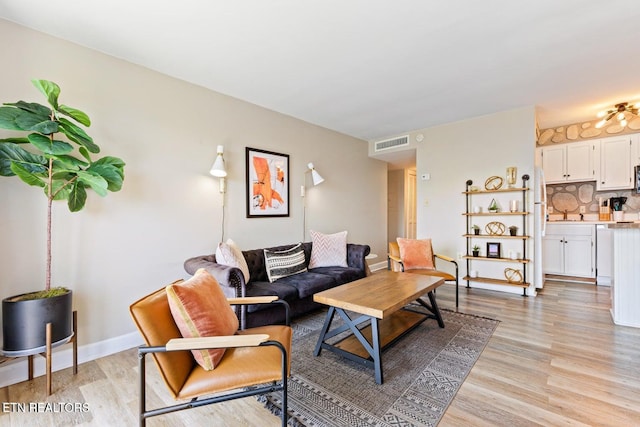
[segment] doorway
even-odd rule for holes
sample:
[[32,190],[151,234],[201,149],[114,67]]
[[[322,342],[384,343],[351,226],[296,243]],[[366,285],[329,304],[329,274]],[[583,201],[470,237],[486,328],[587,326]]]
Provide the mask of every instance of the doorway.
[[416,171],[415,167],[410,167],[412,168],[388,170],[388,237],[389,241],[395,241],[396,237],[415,238],[417,226],[416,201]]

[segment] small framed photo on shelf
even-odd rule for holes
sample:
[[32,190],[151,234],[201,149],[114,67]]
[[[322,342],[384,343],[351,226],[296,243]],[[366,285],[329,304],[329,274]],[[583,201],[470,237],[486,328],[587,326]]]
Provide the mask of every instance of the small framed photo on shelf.
[[501,256],[500,252],[501,247],[500,243],[496,242],[487,242],[487,258],[500,258]]

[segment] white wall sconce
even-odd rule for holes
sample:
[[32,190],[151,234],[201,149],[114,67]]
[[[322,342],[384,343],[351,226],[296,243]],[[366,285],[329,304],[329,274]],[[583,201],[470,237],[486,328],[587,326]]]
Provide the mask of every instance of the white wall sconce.
[[315,170],[313,163],[308,163],[308,168],[305,172],[303,183],[300,190],[300,194],[303,199],[303,241],[306,236],[306,200],[305,202],[306,188],[305,186],[306,182],[306,174],[309,173],[311,174],[311,179],[314,186],[318,185],[325,181],[323,177]]
[[225,167],[225,162],[223,157],[223,153],[224,149],[222,145],[217,145],[217,155],[214,163],[211,168],[210,173],[212,176],[220,178],[219,184],[221,193],[226,193],[226,179],[227,173]]

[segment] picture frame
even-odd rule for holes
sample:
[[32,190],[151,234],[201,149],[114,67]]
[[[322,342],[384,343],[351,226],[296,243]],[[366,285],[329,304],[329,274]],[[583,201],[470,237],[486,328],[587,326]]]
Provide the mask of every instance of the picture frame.
[[290,216],[289,189],[289,155],[250,147],[246,147],[246,218],[271,217],[286,217]]
[[501,244],[498,242],[487,242],[487,258],[500,258],[501,256]]

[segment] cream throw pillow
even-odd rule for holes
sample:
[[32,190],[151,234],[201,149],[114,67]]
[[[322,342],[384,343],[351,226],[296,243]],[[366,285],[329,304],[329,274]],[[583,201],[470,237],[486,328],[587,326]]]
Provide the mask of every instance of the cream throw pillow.
[[250,282],[250,272],[247,264],[242,252],[232,239],[228,239],[226,243],[224,242],[219,243],[215,254],[217,263],[223,265],[239,268],[242,272],[246,283]]
[[309,266],[310,269],[320,267],[328,267],[333,266],[348,267],[347,260],[347,231],[327,235],[311,230],[310,233],[312,241],[312,248]]

